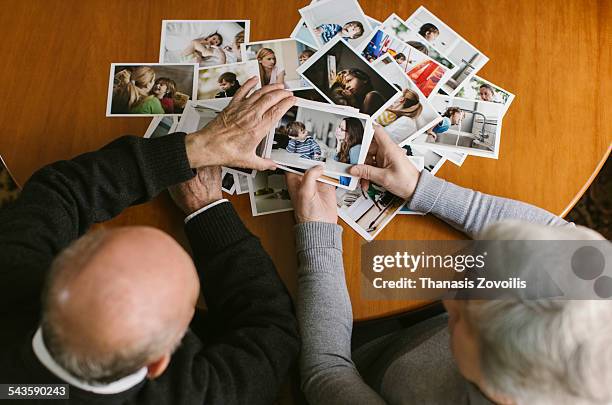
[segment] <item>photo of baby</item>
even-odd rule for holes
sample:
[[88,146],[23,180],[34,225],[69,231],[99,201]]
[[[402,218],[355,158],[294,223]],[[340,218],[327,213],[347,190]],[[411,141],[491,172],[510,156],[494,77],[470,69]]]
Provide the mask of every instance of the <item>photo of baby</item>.
[[320,47],[327,43],[337,36],[343,38],[352,46],[358,46],[365,37],[370,34],[371,30],[370,24],[359,4],[357,0],[325,0],[312,3],[312,4],[299,10],[301,15],[315,40]]
[[428,145],[479,156],[497,159],[499,150],[499,141],[501,133],[501,115],[503,111],[503,104],[454,98],[439,95],[432,98],[432,104],[442,117],[438,122],[424,133],[419,135],[412,140],[412,144]]
[[283,83],[286,89],[295,90],[310,88],[308,84],[297,72],[297,68],[308,60],[315,52],[313,48],[297,40],[289,38],[280,40],[251,43],[242,45],[243,60],[256,60],[259,65],[260,80],[262,85],[279,83]]
[[442,91],[451,96],[455,95],[459,88],[475,74],[488,62],[489,58],[483,54],[423,6],[421,6],[405,21],[410,30],[417,32],[422,39],[433,45],[444,55],[454,63],[457,67],[452,76],[442,87]]
[[455,97],[474,100],[478,100],[488,102],[500,103],[504,105],[503,114],[505,113],[514,99],[515,95],[488,81],[476,75],[475,75],[459,89]]
[[187,102],[194,99],[197,84],[196,65],[185,63],[181,64],[111,64],[107,108],[107,116],[148,116],[181,114]]
[[409,78],[397,63],[389,63],[385,64],[381,59],[372,65],[385,77],[393,83],[397,88],[401,90],[401,95],[385,110],[373,118],[377,124],[384,126],[386,131],[394,141],[401,146],[408,142],[410,138],[421,132],[439,120],[440,116],[429,101]]
[[452,70],[431,58],[413,46],[408,44],[389,33],[379,29],[374,32],[364,45],[362,52],[363,57],[371,62],[384,58],[384,63],[394,62],[398,64],[409,78],[415,83],[422,93],[427,97],[436,93],[441,87],[445,81],[449,80],[452,74]]
[[249,186],[248,187],[251,206],[253,216],[257,216],[282,212],[293,211],[293,206],[289,194],[285,179],[285,173],[281,170],[273,171],[260,171],[253,177],[248,177]]
[[352,165],[362,163],[365,159],[365,148],[369,147],[372,137],[371,125],[368,124],[368,117],[353,110],[339,108],[320,103],[298,99],[296,105],[289,110],[277,124],[273,131],[273,141],[270,156],[274,161],[291,171],[301,172],[315,165],[323,165],[325,182],[345,188],[355,188],[357,179],[348,174],[348,170]]
[[[198,72],[198,85],[197,100],[203,100],[217,98],[233,97],[245,81],[254,76],[259,76],[259,64],[256,60],[205,68],[200,68]],[[256,89],[261,87],[258,83]]]
[[228,63],[241,62],[241,44],[249,41],[249,20],[238,20],[234,21],[222,20],[162,20],[162,27],[160,57],[160,63],[174,63],[178,62],[191,63],[197,63],[201,67],[220,65]]
[[309,60],[297,70],[323,97],[333,104],[352,107],[367,115],[374,115],[385,108],[398,93],[398,89],[382,75],[378,72],[360,55],[343,40],[337,37],[309,59]]

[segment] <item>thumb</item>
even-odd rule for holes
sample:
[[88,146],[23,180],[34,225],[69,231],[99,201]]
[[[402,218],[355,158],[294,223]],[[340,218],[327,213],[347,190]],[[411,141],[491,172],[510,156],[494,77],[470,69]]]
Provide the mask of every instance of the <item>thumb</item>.
[[256,170],[260,171],[269,170],[275,170],[277,167],[276,163],[272,160],[270,159],[266,159],[259,157],[255,157],[252,161],[252,162],[249,166]]
[[359,164],[361,165],[354,165],[349,169],[349,173],[354,176],[359,177],[363,179],[375,181],[373,182],[381,184],[384,174],[384,169],[369,165]]
[[310,193],[314,193],[316,189],[316,182],[318,178],[322,175],[323,171],[323,165],[317,165],[307,170],[304,176],[302,183],[302,187],[305,192]]

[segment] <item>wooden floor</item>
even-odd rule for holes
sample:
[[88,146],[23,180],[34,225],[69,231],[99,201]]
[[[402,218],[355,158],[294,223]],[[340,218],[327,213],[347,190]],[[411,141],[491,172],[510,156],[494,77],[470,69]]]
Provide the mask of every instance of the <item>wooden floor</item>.
[[[464,186],[538,205],[557,214],[563,213],[589,179],[612,141],[611,91],[612,61],[611,2],[568,0],[422,1],[361,1],[367,15],[383,20],[393,11],[405,19],[422,3],[491,59],[478,74],[517,95],[504,120],[499,160],[471,157],[460,168],[448,162],[438,176]],[[0,27],[2,33],[0,75],[2,82],[0,151],[21,184],[43,165],[97,148],[123,134],[142,135],[150,120],[142,118],[105,118],[109,66],[111,62],[156,62],[159,54],[159,38],[162,19],[251,19],[251,37],[252,41],[287,37],[298,20],[298,8],[307,5],[308,1],[254,1],[52,0],[26,0],[18,2],[3,0]],[[262,240],[290,289],[295,292],[295,260],[291,213],[252,218],[247,195],[231,198],[247,224]],[[360,298],[360,247],[365,241],[345,225],[344,242],[346,273],[356,319],[367,319],[396,313],[420,305],[416,301],[388,302],[365,301]],[[182,240],[182,217],[165,194],[150,203],[129,209],[108,225],[151,225],[167,231]],[[431,216],[420,218],[401,216],[380,234],[379,239],[454,239],[464,237]]]

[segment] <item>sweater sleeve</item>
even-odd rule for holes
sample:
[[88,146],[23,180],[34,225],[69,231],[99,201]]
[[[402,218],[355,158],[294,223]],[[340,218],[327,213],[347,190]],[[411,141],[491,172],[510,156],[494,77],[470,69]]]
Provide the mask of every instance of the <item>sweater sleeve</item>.
[[302,387],[310,404],[385,404],[384,400],[364,382],[351,359],[352,308],[345,281],[342,257],[342,228],[334,224],[311,222],[296,225],[296,241],[299,264],[298,275],[298,292],[297,313],[302,343],[300,366]]
[[571,224],[549,212],[535,206],[510,199],[493,196],[455,185],[432,175],[426,171],[422,171],[415,192],[409,203],[410,210],[432,214],[473,238],[488,225],[507,219],[513,219],[554,226],[566,226]]
[[217,327],[213,341],[206,345],[193,361],[194,366],[193,377],[195,391],[206,387],[205,403],[250,404],[269,404],[274,402],[280,386],[298,355],[299,347],[299,336],[291,299],[277,273],[274,265],[256,237],[247,230],[229,202],[224,202],[211,207],[186,223],[186,232],[191,245],[203,292],[213,324]]
[[146,139],[135,137],[122,137],[95,152],[87,153],[70,160],[53,163],[37,171],[26,183],[19,197],[14,203],[0,211],[0,312],[4,321],[3,328],[17,335],[37,322],[40,311],[40,296],[46,273],[53,259],[63,248],[86,232],[93,223],[105,221],[114,217],[127,207],[147,201],[169,186],[193,177],[186,154],[184,133],[157,139]]

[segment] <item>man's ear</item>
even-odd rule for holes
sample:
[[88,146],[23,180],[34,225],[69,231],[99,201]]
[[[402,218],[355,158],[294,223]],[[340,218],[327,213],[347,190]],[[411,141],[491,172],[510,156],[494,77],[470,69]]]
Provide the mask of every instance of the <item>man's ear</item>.
[[166,369],[170,361],[171,356],[172,355],[168,354],[163,355],[163,356],[147,365],[148,372],[147,373],[147,378],[154,379],[160,376]]

